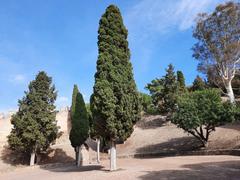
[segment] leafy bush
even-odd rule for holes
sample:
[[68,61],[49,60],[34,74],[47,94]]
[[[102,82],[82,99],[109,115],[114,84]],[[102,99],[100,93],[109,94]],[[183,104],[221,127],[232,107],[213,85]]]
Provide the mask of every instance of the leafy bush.
[[235,114],[235,119],[236,121],[240,121],[240,101],[236,101]]
[[150,95],[143,93],[140,92],[139,94],[142,107],[142,110],[147,114],[157,114],[158,112],[156,107],[154,106],[152,98]]
[[176,112],[172,115],[172,123],[176,124],[179,127],[183,129],[187,132],[191,134],[195,137],[201,142],[204,147],[206,147],[208,142],[209,136],[212,131],[215,131],[215,127],[223,124],[227,122],[235,120],[235,111],[236,111],[234,107],[228,103],[223,103],[220,96],[220,92],[214,89],[207,89],[207,90],[191,92],[192,93],[186,93],[177,99],[177,108]]

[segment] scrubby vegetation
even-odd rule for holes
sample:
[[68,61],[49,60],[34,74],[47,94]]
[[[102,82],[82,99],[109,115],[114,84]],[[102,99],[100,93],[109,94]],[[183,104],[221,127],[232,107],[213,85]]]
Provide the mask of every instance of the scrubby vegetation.
[[231,122],[235,120],[236,110],[235,106],[228,102],[224,103],[222,102],[219,91],[214,89],[209,89],[207,90],[197,91],[183,94],[177,98],[177,110],[173,113],[172,122],[201,141],[202,145],[207,148],[208,139],[211,132],[215,131],[215,127],[222,125],[228,122]]

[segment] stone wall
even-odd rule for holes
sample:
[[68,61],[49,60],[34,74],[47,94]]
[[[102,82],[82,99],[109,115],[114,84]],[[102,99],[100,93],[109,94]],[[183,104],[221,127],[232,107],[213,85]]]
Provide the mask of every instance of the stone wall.
[[[6,136],[10,133],[12,126],[10,121],[12,114],[16,113],[12,111],[11,112],[5,113],[0,113],[0,144],[3,144],[5,141],[6,143]],[[65,132],[63,133],[68,134],[70,130],[71,126],[70,116],[69,109],[70,108],[66,107],[59,110],[56,116],[57,124],[60,127],[60,131]]]

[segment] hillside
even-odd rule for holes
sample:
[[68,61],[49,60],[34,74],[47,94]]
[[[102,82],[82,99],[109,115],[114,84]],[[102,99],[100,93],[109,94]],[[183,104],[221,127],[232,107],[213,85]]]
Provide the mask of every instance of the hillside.
[[[123,156],[127,156],[137,154],[164,153],[195,150],[199,149],[199,142],[194,138],[172,124],[168,122],[166,122],[163,116],[158,115],[156,116],[147,116],[143,117],[141,121],[136,124],[134,131],[130,138],[123,144],[117,145],[117,153],[119,157]],[[211,134],[208,149],[235,149],[240,148],[240,123],[235,123],[216,128],[216,131]],[[70,144],[68,139],[68,135],[65,133],[57,140],[56,144],[52,146],[50,151],[45,155],[41,156],[40,164],[62,162],[70,161],[74,161],[74,151]],[[7,167],[16,163],[23,163],[23,161],[19,161],[18,158],[7,149],[2,147],[0,166],[0,171]],[[88,140],[88,144],[90,147],[90,155],[91,162],[95,162],[96,154],[96,143],[92,140]],[[105,158],[107,157],[107,153],[102,153],[102,157]]]

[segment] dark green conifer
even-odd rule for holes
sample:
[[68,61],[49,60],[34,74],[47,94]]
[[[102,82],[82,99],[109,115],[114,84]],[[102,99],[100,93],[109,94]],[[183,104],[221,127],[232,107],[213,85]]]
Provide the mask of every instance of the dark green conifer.
[[195,79],[191,88],[191,91],[202,90],[206,89],[206,84],[203,80],[198,74],[197,77]]
[[80,148],[84,143],[87,139],[89,135],[89,124],[88,113],[82,95],[79,91],[77,85],[74,85],[73,93],[72,97],[71,116],[72,127],[70,133],[69,138],[71,142],[71,144],[74,148],[76,153],[76,163],[78,167],[80,164]]
[[182,71],[177,71],[177,75],[178,89],[180,93],[187,91],[186,90],[185,82],[184,73],[183,75]]
[[25,97],[21,100],[19,100],[19,108],[16,114],[12,116],[11,121],[13,128],[8,138],[8,142],[11,149],[15,151],[19,151],[31,155],[30,165],[34,165],[35,159],[35,155],[47,149],[53,141],[57,138],[58,130],[56,119],[56,112],[54,103],[56,99],[57,95],[54,85],[52,85],[52,78],[47,76],[46,72],[40,71],[36,77],[29,85],[29,90],[25,93]]
[[133,125],[137,122],[140,117],[140,113],[141,105],[138,94],[132,71],[132,66],[130,62],[130,53],[127,40],[128,32],[123,23],[123,20],[119,8],[113,5],[110,5],[102,16],[99,24],[98,37],[98,50],[97,71],[95,75],[95,79],[94,92],[91,98],[91,108],[93,115],[93,119],[98,136],[99,135],[105,139],[108,139],[111,143],[111,171],[116,169],[115,157],[116,159],[115,145],[117,141],[125,141],[130,136],[133,131]]
[[174,70],[174,68],[172,64],[169,64],[168,68],[166,70],[166,75],[164,76],[164,80],[162,92],[163,97],[162,112],[169,114],[173,112],[175,109],[176,105],[177,91],[178,89],[176,77]]

